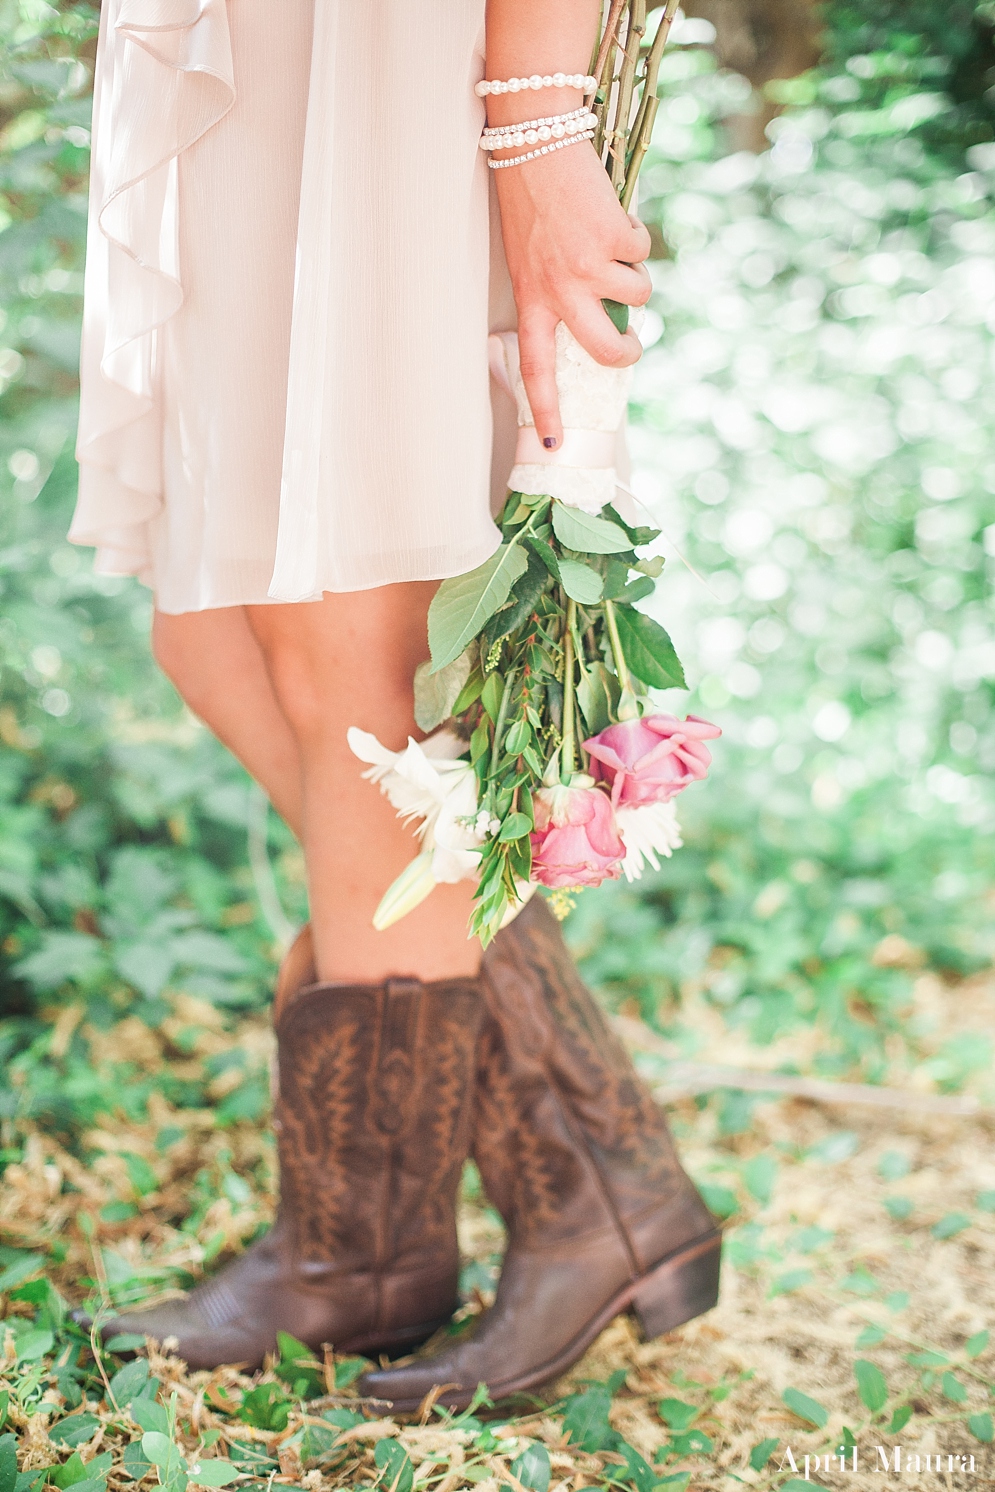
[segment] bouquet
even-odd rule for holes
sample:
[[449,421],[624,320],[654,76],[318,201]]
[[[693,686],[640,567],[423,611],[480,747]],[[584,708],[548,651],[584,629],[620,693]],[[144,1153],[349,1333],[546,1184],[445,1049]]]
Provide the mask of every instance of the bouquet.
[[[650,690],[687,686],[668,632],[636,606],[653,592],[664,561],[639,555],[660,533],[639,522],[634,503],[617,482],[613,455],[627,400],[630,372],[596,365],[562,323],[557,330],[557,379],[565,437],[557,452],[547,453],[538,441],[517,364],[515,337],[492,338],[492,366],[516,396],[521,437],[500,524],[503,543],[483,566],[441,584],[429,611],[429,659],[415,675],[415,716],[427,739],[396,754],[353,727],[348,742],[402,817],[417,820],[422,850],[385,894],[373,922],[385,928],[414,908],[439,883],[475,877],[477,886],[471,929],[485,945],[539,884],[552,890],[554,909],[565,912],[572,891],[624,875],[631,880],[682,844],[672,801],[688,784],[705,776],[711,759],[705,741],[720,734],[716,727],[693,716],[681,721],[653,705]],[[591,107],[599,119],[595,140],[623,205],[628,208],[656,115],[659,60],[678,3],[668,0],[651,40],[646,40],[646,0],[612,0],[592,70],[598,84]],[[627,325],[628,307],[604,303],[620,331]]]

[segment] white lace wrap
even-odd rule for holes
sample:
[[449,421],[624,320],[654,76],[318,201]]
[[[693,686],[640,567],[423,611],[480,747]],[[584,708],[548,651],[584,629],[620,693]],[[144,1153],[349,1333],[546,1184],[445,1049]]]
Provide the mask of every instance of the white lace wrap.
[[626,459],[622,435],[633,370],[606,367],[595,362],[561,321],[556,330],[556,379],[565,438],[557,451],[545,452],[537,437],[519,365],[517,339],[514,333],[491,337],[492,368],[499,380],[514,393],[518,412],[519,440],[515,464],[509,480],[509,490],[535,495],[546,494],[594,515],[615,499],[619,482],[618,465]]

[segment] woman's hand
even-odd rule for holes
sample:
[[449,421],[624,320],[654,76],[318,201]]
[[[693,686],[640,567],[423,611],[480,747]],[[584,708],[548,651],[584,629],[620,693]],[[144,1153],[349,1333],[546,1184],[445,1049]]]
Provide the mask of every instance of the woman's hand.
[[623,210],[600,161],[589,143],[581,143],[529,163],[496,172],[504,245],[518,312],[521,369],[538,436],[549,450],[563,442],[555,375],[555,327],[561,319],[588,353],[600,364],[622,367],[635,363],[642,352],[634,331],[619,334],[600,302],[608,298],[633,306],[643,306],[651,295],[651,280],[643,262],[649,255],[650,237],[644,225]]

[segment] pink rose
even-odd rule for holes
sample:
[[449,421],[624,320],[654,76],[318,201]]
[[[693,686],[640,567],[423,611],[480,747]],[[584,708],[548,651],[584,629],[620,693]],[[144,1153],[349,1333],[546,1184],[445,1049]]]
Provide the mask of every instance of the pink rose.
[[596,886],[606,879],[618,879],[626,847],[618,832],[611,803],[605,792],[592,786],[542,788],[534,797],[535,830],[531,835],[533,858],[532,879],[550,888]]
[[615,807],[637,807],[670,800],[695,780],[704,779],[712,757],[702,741],[720,736],[719,728],[697,717],[689,716],[682,722],[672,715],[661,714],[613,724],[584,744],[591,758],[590,770],[595,779],[610,784],[612,802]]

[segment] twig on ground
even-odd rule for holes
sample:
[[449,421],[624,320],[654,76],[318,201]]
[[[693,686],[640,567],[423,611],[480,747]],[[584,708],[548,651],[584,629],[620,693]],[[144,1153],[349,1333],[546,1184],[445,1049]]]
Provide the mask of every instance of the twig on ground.
[[774,1093],[831,1105],[859,1105],[938,1114],[954,1117],[972,1117],[995,1111],[985,1108],[975,1098],[925,1094],[869,1084],[842,1083],[775,1072],[671,1060],[665,1041],[642,1022],[629,1017],[615,1017],[616,1029],[630,1047],[667,1058],[669,1063],[666,1081],[654,1086],[654,1095],[661,1104],[721,1089]]

